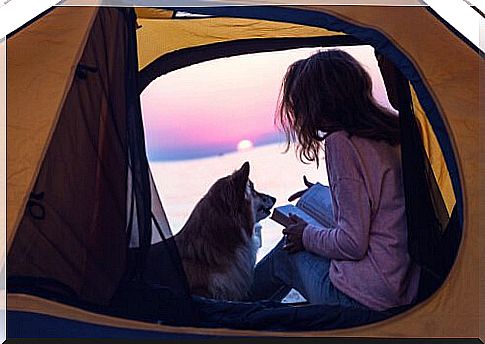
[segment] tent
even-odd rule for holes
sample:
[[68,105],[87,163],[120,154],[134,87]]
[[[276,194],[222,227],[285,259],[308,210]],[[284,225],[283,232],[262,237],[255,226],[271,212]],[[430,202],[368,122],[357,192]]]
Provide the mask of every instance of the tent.
[[[479,327],[480,276],[477,272],[480,254],[479,215],[479,76],[480,52],[425,7],[327,6],[230,7],[158,8],[54,7],[7,37],[7,301],[8,337],[70,337],[191,338],[230,336],[363,336],[373,337],[484,336]],[[314,305],[286,305],[269,302],[226,302],[190,297],[170,229],[149,169],[145,151],[139,94],[154,78],[184,66],[216,58],[255,52],[281,50],[298,47],[354,45],[367,44],[374,46],[392,104],[400,110],[403,166],[410,253],[424,268],[418,304],[385,312],[365,312]],[[202,16],[182,17],[179,10]]]

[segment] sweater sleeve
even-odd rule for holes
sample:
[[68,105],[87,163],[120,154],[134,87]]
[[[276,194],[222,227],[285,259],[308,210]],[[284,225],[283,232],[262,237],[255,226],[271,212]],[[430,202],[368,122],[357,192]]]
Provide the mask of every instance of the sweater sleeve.
[[334,218],[336,225],[332,228],[324,228],[311,225],[307,225],[303,233],[303,244],[306,250],[331,259],[350,260],[359,260],[364,257],[368,248],[371,212],[370,202],[366,186],[362,175],[360,159],[349,139],[343,135],[339,135],[326,144],[326,161],[334,208]]

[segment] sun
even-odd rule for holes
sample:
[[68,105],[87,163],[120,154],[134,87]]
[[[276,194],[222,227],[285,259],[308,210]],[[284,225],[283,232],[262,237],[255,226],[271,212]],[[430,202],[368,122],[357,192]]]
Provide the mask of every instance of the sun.
[[245,151],[250,149],[253,148],[253,144],[250,140],[246,139],[239,141],[239,143],[237,145],[237,150],[240,151]]

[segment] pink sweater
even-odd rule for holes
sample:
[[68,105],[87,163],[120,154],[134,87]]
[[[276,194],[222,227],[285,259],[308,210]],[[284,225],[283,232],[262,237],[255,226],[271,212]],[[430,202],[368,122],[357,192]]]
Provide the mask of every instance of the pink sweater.
[[404,196],[401,173],[400,146],[393,147],[388,144],[354,136],[349,138],[347,132],[341,131],[332,134],[325,140],[325,157],[332,196],[335,227],[328,229],[308,225],[303,232],[303,243],[306,250],[331,259],[329,277],[336,288],[363,304],[374,310],[384,310],[392,307],[411,303],[416,296],[418,287],[420,268],[411,262],[407,250],[407,237]]

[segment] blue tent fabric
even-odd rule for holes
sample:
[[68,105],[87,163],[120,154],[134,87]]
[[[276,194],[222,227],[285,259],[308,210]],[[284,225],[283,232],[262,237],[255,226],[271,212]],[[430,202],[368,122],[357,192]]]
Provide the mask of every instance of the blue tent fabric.
[[236,329],[245,329],[275,331],[300,331],[323,330],[347,328],[367,324],[386,319],[409,308],[411,306],[398,307],[382,312],[365,309],[332,305],[298,305],[286,304],[272,301],[240,302],[220,301],[194,296],[192,299],[201,319],[197,327],[222,327]]
[[176,333],[140,330],[95,324],[62,318],[43,314],[17,311],[7,311],[7,339],[22,338],[100,338],[123,339],[193,339],[216,338],[214,336],[186,333],[180,332]]
[[[383,320],[409,309],[412,305],[393,308],[389,310],[380,312],[366,309],[333,305],[297,304],[282,303],[274,301],[253,301],[249,302],[216,300],[197,296],[189,298],[193,317],[187,317],[187,310],[183,309],[183,299],[162,286],[148,285],[127,285],[118,292],[111,305],[104,306],[87,303],[76,299],[71,295],[62,296],[48,291],[40,284],[31,279],[22,281],[10,279],[10,292],[25,293],[48,299],[91,312],[122,318],[166,325],[175,327],[186,326],[204,328],[224,328],[244,330],[287,331],[317,331],[347,328],[368,324]],[[35,313],[9,311],[9,337],[23,336],[30,337],[78,337],[83,331],[92,332],[94,336],[117,337],[120,332],[108,326],[105,333],[97,327],[83,322],[74,322],[67,327],[63,324],[69,320]],[[123,336],[127,335],[137,337],[152,336],[146,331],[142,331],[137,334],[123,332]],[[17,322],[16,318],[29,320]],[[90,335],[84,333],[82,337]]]
[[[401,312],[409,306],[393,309],[383,312],[334,306],[318,305],[293,305],[267,301],[251,302],[237,302],[219,301],[198,297],[193,297],[193,302],[199,313],[201,319],[199,323],[190,325],[202,328],[226,328],[244,330],[258,330],[275,331],[275,335],[280,331],[302,331],[335,329],[344,328],[367,324],[373,322],[383,320]],[[174,333],[124,328],[95,324],[35,313],[16,311],[8,311],[7,333],[9,338],[105,338],[172,339],[176,338],[187,339],[213,338],[218,336],[184,333],[181,328],[180,333]]]

